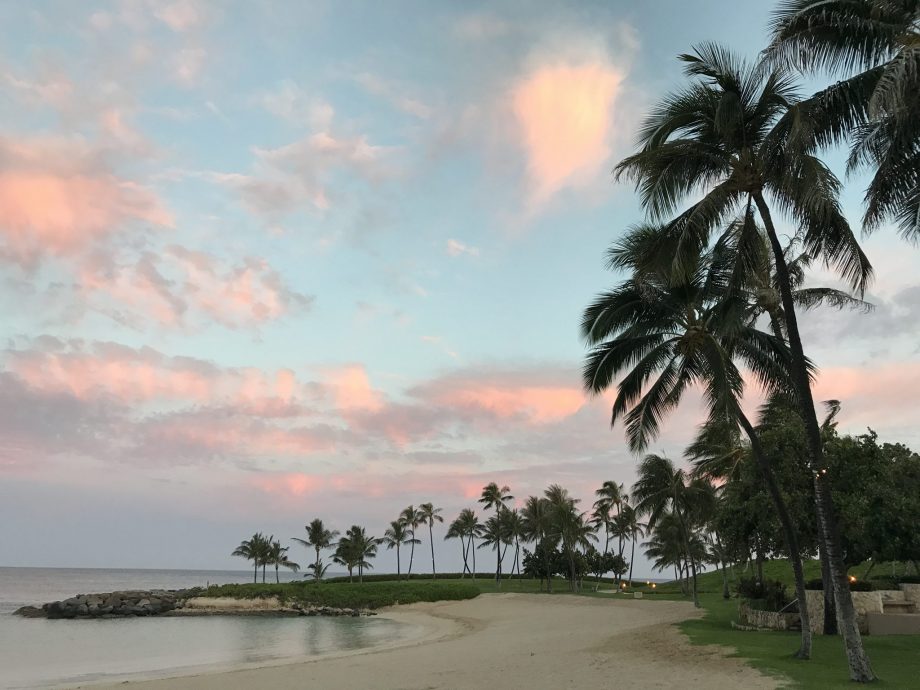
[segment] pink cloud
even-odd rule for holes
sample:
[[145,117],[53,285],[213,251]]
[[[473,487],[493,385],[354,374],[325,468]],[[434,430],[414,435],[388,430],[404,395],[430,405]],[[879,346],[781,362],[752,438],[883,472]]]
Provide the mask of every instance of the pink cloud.
[[159,6],[154,13],[156,17],[176,32],[185,32],[202,23],[204,19],[204,15],[200,7],[188,0],[179,0],[181,1]]
[[325,383],[331,389],[337,408],[347,414],[354,411],[376,412],[383,409],[384,401],[382,394],[372,388],[365,368],[361,365],[348,365],[343,367],[329,371],[325,377]]
[[609,156],[613,107],[623,76],[616,68],[603,61],[592,61],[579,64],[547,64],[535,70],[515,85],[512,94],[513,108],[528,161],[528,172],[531,179],[533,201],[540,204],[562,188],[590,180],[602,169]]
[[80,141],[33,139],[15,141],[0,139],[0,216],[4,217],[0,230],[7,255],[21,264],[34,263],[42,254],[71,255],[86,249],[99,240],[120,230],[128,223],[139,222],[164,227],[173,227],[173,218],[153,193],[138,184],[120,179],[109,173],[96,161],[94,152]]
[[112,343],[63,343],[49,339],[35,349],[6,351],[6,369],[17,376],[33,390],[49,394],[67,394],[81,400],[112,398],[126,404],[161,403],[188,403],[200,405],[228,405],[248,413],[267,416],[291,413],[287,410],[310,391],[297,380],[293,371],[285,369],[272,373],[252,368],[220,368],[206,361],[184,357],[170,357],[150,348],[135,349]]

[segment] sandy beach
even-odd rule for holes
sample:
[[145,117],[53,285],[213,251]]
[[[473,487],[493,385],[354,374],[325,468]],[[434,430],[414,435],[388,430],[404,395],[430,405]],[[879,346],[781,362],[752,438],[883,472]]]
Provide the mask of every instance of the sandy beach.
[[378,690],[476,689],[494,685],[504,688],[737,688],[776,688],[779,684],[717,648],[692,647],[672,624],[699,614],[690,603],[514,594],[484,594],[473,600],[410,605],[381,611],[381,615],[421,625],[423,634],[389,647],[283,665],[129,683],[131,687],[152,690],[286,688],[374,688]]

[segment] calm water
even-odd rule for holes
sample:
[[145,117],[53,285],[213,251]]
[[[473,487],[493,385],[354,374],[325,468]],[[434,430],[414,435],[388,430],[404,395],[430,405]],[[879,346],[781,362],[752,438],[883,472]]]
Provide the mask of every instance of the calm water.
[[107,592],[122,589],[178,588],[200,585],[251,581],[251,572],[214,571],[0,568],[0,688],[63,686],[150,676],[178,675],[203,670],[225,668],[246,664],[314,656],[330,652],[366,648],[412,634],[412,627],[382,618],[317,618],[224,617],[75,620],[24,619],[10,615],[19,606],[61,599],[81,593]]

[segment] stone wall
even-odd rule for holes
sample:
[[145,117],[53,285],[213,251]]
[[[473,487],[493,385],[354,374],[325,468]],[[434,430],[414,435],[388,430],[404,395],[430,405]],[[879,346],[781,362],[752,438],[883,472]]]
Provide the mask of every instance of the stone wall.
[[739,605],[739,618],[742,625],[777,630],[789,630],[793,624],[799,621],[799,613],[785,613],[752,609],[747,602],[742,600]]
[[917,611],[920,612],[920,584],[910,584],[904,583],[899,585],[900,590],[903,594],[906,601],[914,603]]
[[[867,634],[868,630],[867,613],[882,613],[882,592],[878,591],[871,592],[851,592],[859,626],[860,632]],[[823,590],[806,590],[806,596],[810,620],[810,626],[814,634],[824,634],[824,601]]]

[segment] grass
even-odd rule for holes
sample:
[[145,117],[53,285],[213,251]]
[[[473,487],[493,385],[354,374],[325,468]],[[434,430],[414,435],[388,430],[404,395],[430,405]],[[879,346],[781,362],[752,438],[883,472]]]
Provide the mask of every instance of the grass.
[[[734,655],[743,658],[752,666],[768,674],[789,681],[793,687],[814,688],[853,688],[853,683],[849,681],[842,640],[838,637],[813,636],[813,658],[807,662],[792,657],[798,646],[799,634],[794,632],[755,632],[739,631],[731,628],[731,621],[737,617],[737,600],[725,600],[718,594],[707,593],[699,596],[706,613],[703,619],[684,621],[679,627],[690,639],[691,643],[701,645],[715,644],[734,649]],[[864,636],[863,639],[874,669],[881,680],[872,687],[900,688],[917,687],[920,676],[920,636],[888,636],[880,637]]]
[[398,582],[393,581],[358,583],[326,583],[300,582],[276,584],[235,584],[212,586],[203,592],[201,596],[247,598],[277,597],[283,602],[296,602],[306,605],[369,609],[374,609],[391,605],[433,601],[469,599],[478,596],[481,590],[476,586],[458,581]]

